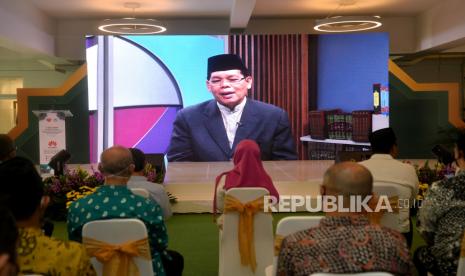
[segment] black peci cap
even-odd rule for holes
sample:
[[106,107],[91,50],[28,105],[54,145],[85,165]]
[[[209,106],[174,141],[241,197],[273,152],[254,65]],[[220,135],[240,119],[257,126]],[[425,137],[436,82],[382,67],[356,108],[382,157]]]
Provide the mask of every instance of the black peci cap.
[[238,55],[232,54],[223,54],[214,56],[208,58],[207,79],[209,79],[211,75],[212,72],[220,71],[235,70],[233,69],[241,70],[241,71],[245,76],[249,75],[247,67],[243,64],[242,60]]

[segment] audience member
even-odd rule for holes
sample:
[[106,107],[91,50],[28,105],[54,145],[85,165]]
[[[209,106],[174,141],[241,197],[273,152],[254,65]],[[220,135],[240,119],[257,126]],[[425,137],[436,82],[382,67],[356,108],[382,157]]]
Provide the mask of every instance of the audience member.
[[168,238],[161,208],[156,202],[133,194],[127,187],[127,183],[134,169],[134,165],[131,153],[128,149],[120,146],[114,146],[102,152],[99,166],[99,170],[105,175],[105,183],[92,194],[78,200],[72,203],[69,209],[68,218],[68,230],[70,239],[82,241],[82,227],[88,222],[96,220],[118,218],[137,218],[144,222],[148,232],[154,271],[156,275],[181,275],[183,268],[183,258],[179,253],[172,251],[167,251]]
[[237,146],[233,158],[234,168],[229,171],[221,173],[216,179],[215,188],[215,193],[213,207],[214,214],[218,210],[223,210],[224,200],[226,191],[232,188],[251,187],[259,187],[267,189],[269,191],[270,195],[276,197],[279,201],[279,195],[270,177],[264,169],[260,156],[260,149],[257,143],[254,140],[246,139],[240,142]]
[[[365,211],[355,213],[352,209],[348,212],[327,212],[326,217],[322,219],[319,226],[295,233],[286,237],[283,241],[278,259],[277,275],[308,275],[319,272],[334,273],[356,273],[372,271],[382,271],[392,273],[396,275],[407,275],[411,273],[412,266],[404,237],[396,231],[382,226],[370,224]],[[351,207],[350,196],[359,196],[363,198],[372,194],[373,179],[369,171],[361,165],[351,162],[343,162],[334,165],[326,171],[321,188],[321,193],[324,197],[329,196],[341,196],[336,199],[337,204],[341,204],[338,200],[343,200],[342,205],[345,209]]]
[[31,161],[21,157],[14,157],[0,165],[0,179],[2,179],[2,185],[0,185],[0,192],[5,198],[6,204],[11,211],[16,220],[19,232],[18,255],[18,262],[21,273],[28,274],[55,275],[96,275],[85,249],[82,245],[74,242],[67,242],[48,237],[43,234],[41,230],[41,222],[45,210],[49,202],[49,197],[44,195],[43,185],[42,180]]
[[136,148],[132,148],[130,149],[134,163],[134,170],[127,184],[127,188],[142,188],[148,191],[152,199],[159,204],[163,212],[163,215],[165,220],[172,216],[171,206],[169,200],[167,193],[162,185],[155,183],[147,181],[147,179],[144,175],[144,170],[146,163],[145,154],[140,150]]
[[414,255],[414,262],[420,275],[427,275],[427,271],[435,275],[456,275],[461,249],[461,243],[465,228],[465,134],[462,130],[457,139],[455,145],[454,154],[459,171],[456,176],[436,183],[431,186],[419,210],[418,221],[418,230],[428,244],[417,249]]
[[0,163],[1,163],[16,156],[16,148],[14,142],[8,135],[4,134],[0,134]]
[[[407,199],[412,204],[418,192],[419,183],[417,175],[413,166],[394,159],[398,156],[398,149],[396,137],[392,128],[384,128],[371,133],[369,138],[373,154],[370,159],[359,163],[366,167],[372,174],[374,181],[373,185],[387,185],[397,187],[400,192],[397,196],[401,199]],[[398,227],[393,229],[400,231],[406,238],[408,245],[410,248],[413,236],[412,225],[410,219],[410,210],[406,205],[405,208],[399,208],[399,223]]]
[[0,206],[0,276],[15,276],[19,273],[19,268],[17,262],[17,258],[16,247],[18,239],[18,230],[14,218],[9,210],[4,206],[3,205],[3,201]]

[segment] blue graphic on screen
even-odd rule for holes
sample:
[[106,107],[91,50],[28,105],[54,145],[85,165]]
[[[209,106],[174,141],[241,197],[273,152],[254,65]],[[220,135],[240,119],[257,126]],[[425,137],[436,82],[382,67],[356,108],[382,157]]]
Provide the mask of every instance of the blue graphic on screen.
[[[113,105],[114,109],[113,136],[114,144],[130,147],[136,147],[147,153],[165,153],[168,147],[174,120],[179,109],[199,103],[213,98],[206,86],[207,61],[210,56],[225,53],[225,36],[204,36],[114,36],[113,41],[112,71]],[[89,134],[91,156],[95,156],[96,147],[94,138],[98,127],[96,113],[92,111],[97,110],[97,84],[104,81],[98,78],[97,73],[98,45],[96,37],[87,37],[87,54],[89,78],[89,95],[90,125]]]
[[206,87],[207,61],[210,56],[225,53],[225,41],[223,36],[178,35],[176,36],[125,36],[125,38],[138,44],[155,55],[164,63],[176,80],[180,88],[184,107],[190,106],[213,98]]

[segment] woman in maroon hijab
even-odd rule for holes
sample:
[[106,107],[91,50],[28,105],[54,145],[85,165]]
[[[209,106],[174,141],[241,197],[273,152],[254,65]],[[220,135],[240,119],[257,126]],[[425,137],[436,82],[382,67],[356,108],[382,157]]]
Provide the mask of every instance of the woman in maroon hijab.
[[216,214],[217,209],[222,210],[223,208],[225,192],[232,188],[242,188],[247,187],[264,188],[268,190],[271,196],[276,197],[279,201],[279,195],[270,177],[264,169],[260,156],[260,148],[254,140],[246,139],[240,142],[236,147],[233,159],[234,167],[232,170],[222,173],[216,178],[215,189],[215,194],[213,206],[213,212]]

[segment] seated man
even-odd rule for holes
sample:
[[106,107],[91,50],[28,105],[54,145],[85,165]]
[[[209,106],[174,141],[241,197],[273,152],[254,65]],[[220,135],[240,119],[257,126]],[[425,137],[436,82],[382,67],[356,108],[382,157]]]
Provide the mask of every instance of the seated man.
[[[398,154],[398,148],[395,134],[392,128],[384,128],[371,133],[369,137],[373,154],[370,159],[359,163],[364,166],[370,171],[373,176],[374,182],[373,186],[382,185],[388,185],[396,187],[402,192],[398,195],[399,199],[408,199],[412,204],[418,192],[419,184],[417,175],[413,166],[394,159]],[[394,228],[405,236],[408,246],[411,246],[413,234],[410,218],[409,208],[406,205],[405,208],[399,208],[399,215],[400,219],[398,228]]]
[[49,202],[49,197],[44,196],[44,192],[42,180],[31,161],[21,157],[14,157],[0,165],[0,179],[2,179],[2,185],[0,185],[0,193],[6,200],[6,205],[11,211],[16,220],[19,231],[19,239],[17,251],[20,272],[24,274],[57,275],[96,275],[95,271],[91,264],[85,249],[82,245],[75,242],[67,242],[48,237],[43,234],[41,228],[41,221],[45,210]]
[[430,188],[419,210],[418,219],[418,230],[428,245],[417,248],[414,255],[414,262],[420,276],[425,275],[430,272],[436,275],[456,275],[457,271],[458,263],[461,253],[461,247],[462,239],[465,228],[465,133],[461,132],[455,142],[454,155],[459,171],[456,176],[433,184]]
[[168,237],[160,206],[154,201],[135,195],[128,189],[126,184],[132,173],[134,166],[131,153],[128,149],[118,146],[114,146],[102,152],[100,160],[99,169],[105,176],[105,183],[92,194],[78,200],[72,203],[69,209],[68,218],[68,231],[70,239],[80,241],[82,240],[82,227],[88,222],[96,220],[118,218],[135,218],[139,219],[146,225],[149,238],[153,268],[156,275],[181,275],[183,267],[183,261],[182,256],[178,253],[173,251],[167,252]]
[[145,154],[140,150],[136,148],[130,148],[135,167],[133,172],[127,184],[127,188],[142,188],[148,191],[150,195],[151,199],[158,203],[162,209],[164,218],[165,220],[172,216],[171,206],[169,200],[167,193],[164,188],[163,185],[147,181],[147,179],[144,175],[144,170],[146,163]]
[[[354,210],[343,212],[327,212],[326,217],[322,219],[319,226],[290,235],[283,240],[278,260],[277,275],[308,275],[319,272],[334,273],[357,273],[371,271],[380,271],[389,272],[398,275],[410,275],[412,267],[409,254],[404,237],[396,231],[385,227],[370,224],[363,207],[361,213]],[[369,171],[362,166],[352,162],[344,162],[333,165],[326,171],[321,188],[321,194],[325,197],[329,196],[336,197],[337,205],[341,205],[345,208],[352,206],[350,200],[354,200],[352,196],[360,196],[362,199],[372,194],[372,186],[373,180]],[[343,200],[342,204],[339,200]]]

